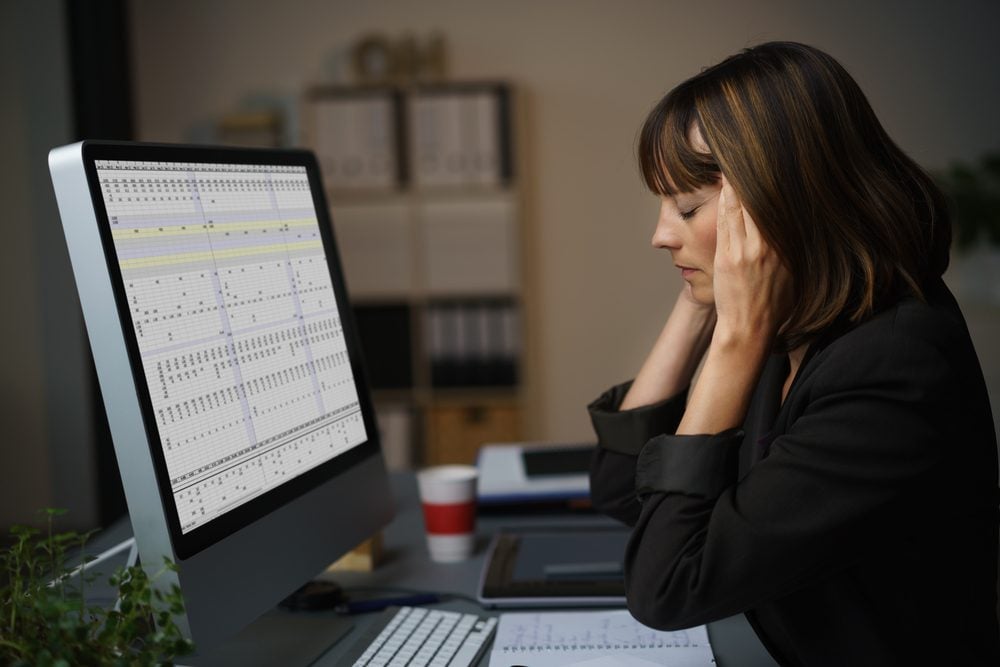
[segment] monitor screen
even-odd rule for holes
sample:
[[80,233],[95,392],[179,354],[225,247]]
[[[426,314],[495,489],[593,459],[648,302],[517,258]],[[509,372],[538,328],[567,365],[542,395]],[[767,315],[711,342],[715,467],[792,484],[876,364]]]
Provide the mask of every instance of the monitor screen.
[[385,525],[393,515],[392,493],[379,446],[373,407],[316,157],[303,150],[254,149],[89,141],[53,149],[48,160],[139,554],[144,565],[156,572],[166,556],[178,565],[155,585],[179,585],[186,603],[181,626],[202,650],[240,630],[322,569]]
[[367,440],[367,436],[312,194],[304,165],[198,163],[97,159],[96,172],[151,406],[167,476],[183,534],[203,526]]

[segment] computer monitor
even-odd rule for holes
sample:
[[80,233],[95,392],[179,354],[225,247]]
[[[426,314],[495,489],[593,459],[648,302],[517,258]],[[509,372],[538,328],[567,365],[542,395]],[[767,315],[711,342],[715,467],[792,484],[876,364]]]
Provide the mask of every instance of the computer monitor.
[[157,585],[179,584],[187,606],[180,624],[201,652],[237,632],[340,556],[388,523],[393,513],[391,494],[377,436],[374,414],[318,167],[311,152],[85,141],[51,150],[50,169],[141,561],[155,571],[167,556],[179,566]]

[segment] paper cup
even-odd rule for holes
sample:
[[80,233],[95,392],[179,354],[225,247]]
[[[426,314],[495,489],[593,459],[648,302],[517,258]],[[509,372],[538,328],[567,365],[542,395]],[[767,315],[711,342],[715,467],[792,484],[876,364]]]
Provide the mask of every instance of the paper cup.
[[476,489],[478,473],[476,467],[464,465],[444,465],[425,469],[416,473],[431,559],[438,562],[456,562],[468,558],[474,552],[475,538]]

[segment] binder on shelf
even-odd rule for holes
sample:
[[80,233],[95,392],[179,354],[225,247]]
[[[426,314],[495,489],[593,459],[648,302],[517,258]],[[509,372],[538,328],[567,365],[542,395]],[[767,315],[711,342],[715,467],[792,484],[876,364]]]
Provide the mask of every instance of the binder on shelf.
[[373,389],[405,389],[413,386],[411,330],[410,323],[411,316],[409,307],[405,304],[373,304],[369,305],[356,305],[353,310],[368,376]]
[[484,328],[483,357],[486,369],[486,384],[501,386],[516,386],[516,373],[511,370],[516,368],[519,359],[517,354],[511,354],[511,350],[505,349],[503,326],[505,313],[514,312],[513,304],[487,301],[481,303],[479,316]]
[[412,410],[407,404],[376,404],[376,417],[382,451],[388,471],[408,470],[412,468],[413,462],[413,445],[414,427]]
[[496,383],[502,385],[515,385],[519,382],[518,371],[518,362],[521,352],[519,311],[514,307],[510,305],[499,310],[500,324],[499,330],[500,334],[500,340],[498,360],[498,369]]
[[514,386],[517,382],[517,369],[520,352],[517,307],[511,300],[495,299],[441,301],[430,304],[425,311],[425,352],[430,363],[432,387]]
[[426,86],[416,90],[410,98],[408,110],[411,136],[412,176],[414,185],[419,188],[470,186],[499,186],[509,183],[513,174],[510,143],[510,96],[508,87],[498,83],[466,83]]
[[457,308],[454,304],[437,304],[429,307],[426,313],[430,330],[428,356],[431,367],[431,384],[438,387],[455,386],[460,385],[460,354],[458,337]]
[[491,362],[493,356],[492,343],[492,338],[490,334],[488,316],[490,308],[484,303],[471,304],[468,311],[471,355],[476,361],[471,374],[472,385],[485,386],[493,384],[493,378]]
[[403,130],[400,93],[393,88],[357,88],[317,87],[306,93],[304,126],[321,167],[328,188],[336,190],[393,190],[401,186],[405,180],[405,168]]

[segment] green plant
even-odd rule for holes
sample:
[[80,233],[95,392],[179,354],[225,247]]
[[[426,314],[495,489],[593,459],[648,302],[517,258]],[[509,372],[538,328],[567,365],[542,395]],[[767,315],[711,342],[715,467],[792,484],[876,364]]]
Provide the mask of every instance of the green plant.
[[82,665],[147,665],[171,663],[174,657],[190,653],[194,646],[182,635],[173,618],[184,611],[180,589],[175,584],[165,592],[152,585],[154,579],[168,569],[177,569],[171,561],[165,560],[164,569],[150,578],[141,566],[119,567],[108,581],[117,590],[119,602],[116,608],[88,604],[84,595],[86,587],[94,582],[97,574],[71,572],[66,565],[68,553],[84,546],[91,533],[53,532],[53,521],[63,510],[44,510],[47,530],[20,526],[11,529],[13,541],[0,555],[0,658],[7,665],[57,666]]
[[937,175],[937,181],[949,198],[955,227],[955,244],[960,249],[967,249],[982,238],[991,246],[1000,246],[1000,153],[991,153],[982,157],[977,164],[956,163]]

